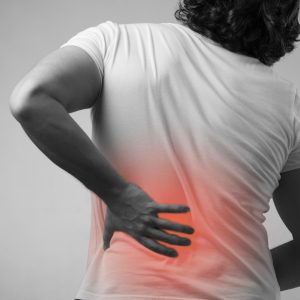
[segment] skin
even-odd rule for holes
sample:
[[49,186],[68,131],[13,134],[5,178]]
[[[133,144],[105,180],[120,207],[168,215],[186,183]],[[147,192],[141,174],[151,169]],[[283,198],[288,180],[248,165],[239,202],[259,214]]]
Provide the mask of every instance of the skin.
[[[192,233],[192,228],[183,224],[174,223],[157,217],[157,212],[186,213],[185,206],[157,204],[145,191],[133,183],[128,182],[118,174],[99,152],[88,137],[71,117],[69,113],[92,107],[101,88],[99,75],[93,60],[81,49],[74,46],[67,46],[51,53],[37,64],[17,85],[11,95],[9,103],[12,114],[20,123],[26,133],[41,151],[56,164],[75,177],[89,189],[95,192],[108,206],[103,244],[104,248],[109,247],[109,243],[114,231],[119,230],[125,232],[149,249],[162,255],[171,256],[171,249],[157,242],[161,240],[171,244],[183,245],[187,239],[164,232],[163,228],[179,232]],[[300,287],[300,169],[283,173],[279,185],[272,196],[280,217],[292,234],[294,239],[271,250],[275,271],[281,291],[293,288]]]
[[106,203],[108,209],[105,224],[103,247],[107,249],[114,230],[122,231],[130,235],[145,247],[159,254],[173,257],[179,254],[173,249],[160,244],[157,240],[176,245],[189,246],[190,240],[175,234],[171,234],[164,231],[166,229],[189,234],[193,234],[193,228],[186,225],[172,222],[158,217],[158,213],[187,213],[187,205],[159,204],[137,185],[121,177],[108,161],[104,157],[85,133],[69,114],[82,109],[91,108],[99,95],[101,79],[95,64],[85,51],[75,46],[67,46],[51,53],[39,62],[17,85],[12,92],[9,103],[12,114],[21,125],[28,136],[43,153],[57,165],[75,177],[96,194]]
[[271,251],[274,267],[279,285],[281,290],[282,291],[295,288],[300,287],[300,183],[300,169],[293,169],[295,170],[288,171],[281,174],[281,178],[278,186],[273,193],[273,201],[280,217],[292,235],[293,239],[270,250]]

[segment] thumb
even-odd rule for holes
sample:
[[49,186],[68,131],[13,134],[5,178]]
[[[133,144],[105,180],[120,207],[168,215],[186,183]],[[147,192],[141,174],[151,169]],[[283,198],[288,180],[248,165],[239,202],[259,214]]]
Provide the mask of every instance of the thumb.
[[113,230],[110,228],[105,227],[105,229],[103,237],[103,249],[105,250],[110,247],[110,242],[113,235]]

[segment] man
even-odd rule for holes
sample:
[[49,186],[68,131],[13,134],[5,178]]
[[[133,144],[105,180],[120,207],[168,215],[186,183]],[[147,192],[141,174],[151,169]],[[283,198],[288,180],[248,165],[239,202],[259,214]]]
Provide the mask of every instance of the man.
[[[176,13],[182,24],[170,23],[119,24],[108,20],[80,32],[44,59],[20,81],[12,93],[10,101],[11,111],[31,139],[52,161],[82,182],[92,193],[92,221],[90,247],[86,274],[76,298],[85,299],[192,299],[269,300],[280,299],[280,291],[300,286],[300,226],[299,222],[300,134],[300,95],[295,85],[283,79],[274,72],[272,65],[293,48],[293,43],[300,32],[297,20],[298,1],[290,1],[279,8],[269,1],[220,1],[214,2],[186,0]],[[263,222],[272,197],[283,220],[293,235],[293,240],[270,251]],[[69,113],[90,107],[93,125],[93,143],[71,117]],[[189,240],[181,234],[192,234],[196,230]]]

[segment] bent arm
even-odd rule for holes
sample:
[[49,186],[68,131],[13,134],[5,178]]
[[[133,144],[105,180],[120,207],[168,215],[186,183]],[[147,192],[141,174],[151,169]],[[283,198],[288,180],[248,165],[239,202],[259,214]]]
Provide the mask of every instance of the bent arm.
[[99,92],[99,84],[100,80],[94,65],[88,56],[82,50],[75,47],[66,47],[54,53],[42,62],[20,82],[11,95],[10,108],[13,115],[19,122],[28,136],[45,155],[58,166],[74,176],[90,190],[96,193],[107,204],[129,184],[114,170],[112,166],[104,157],[85,133],[69,114],[68,112],[90,107]]
[[300,169],[295,169],[290,171],[282,173],[281,179],[279,185],[273,194],[273,200],[279,215],[293,236],[293,240],[290,241],[271,249],[272,258],[277,278],[281,291],[300,287],[300,184],[299,186],[300,178]]
[[299,257],[300,249],[294,240],[287,242],[276,247],[271,249],[272,258],[275,271],[278,283],[279,283],[280,289],[282,291],[295,288],[300,287],[300,259]]

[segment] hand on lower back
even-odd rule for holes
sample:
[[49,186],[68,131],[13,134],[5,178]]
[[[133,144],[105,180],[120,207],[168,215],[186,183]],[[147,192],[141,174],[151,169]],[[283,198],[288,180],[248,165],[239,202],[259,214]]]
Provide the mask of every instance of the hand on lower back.
[[159,254],[174,257],[177,252],[173,249],[165,246],[156,241],[159,240],[175,245],[180,245],[185,246],[190,245],[190,240],[174,234],[167,233],[162,229],[172,230],[189,234],[194,232],[193,228],[187,225],[177,223],[164,219],[158,217],[158,213],[184,213],[190,211],[186,205],[168,204],[160,204],[156,202],[143,190],[136,184],[130,183],[118,198],[111,202],[107,208],[105,221],[105,225],[103,239],[103,247],[105,251],[110,245],[110,241],[115,231],[121,231],[127,233],[145,247]]

